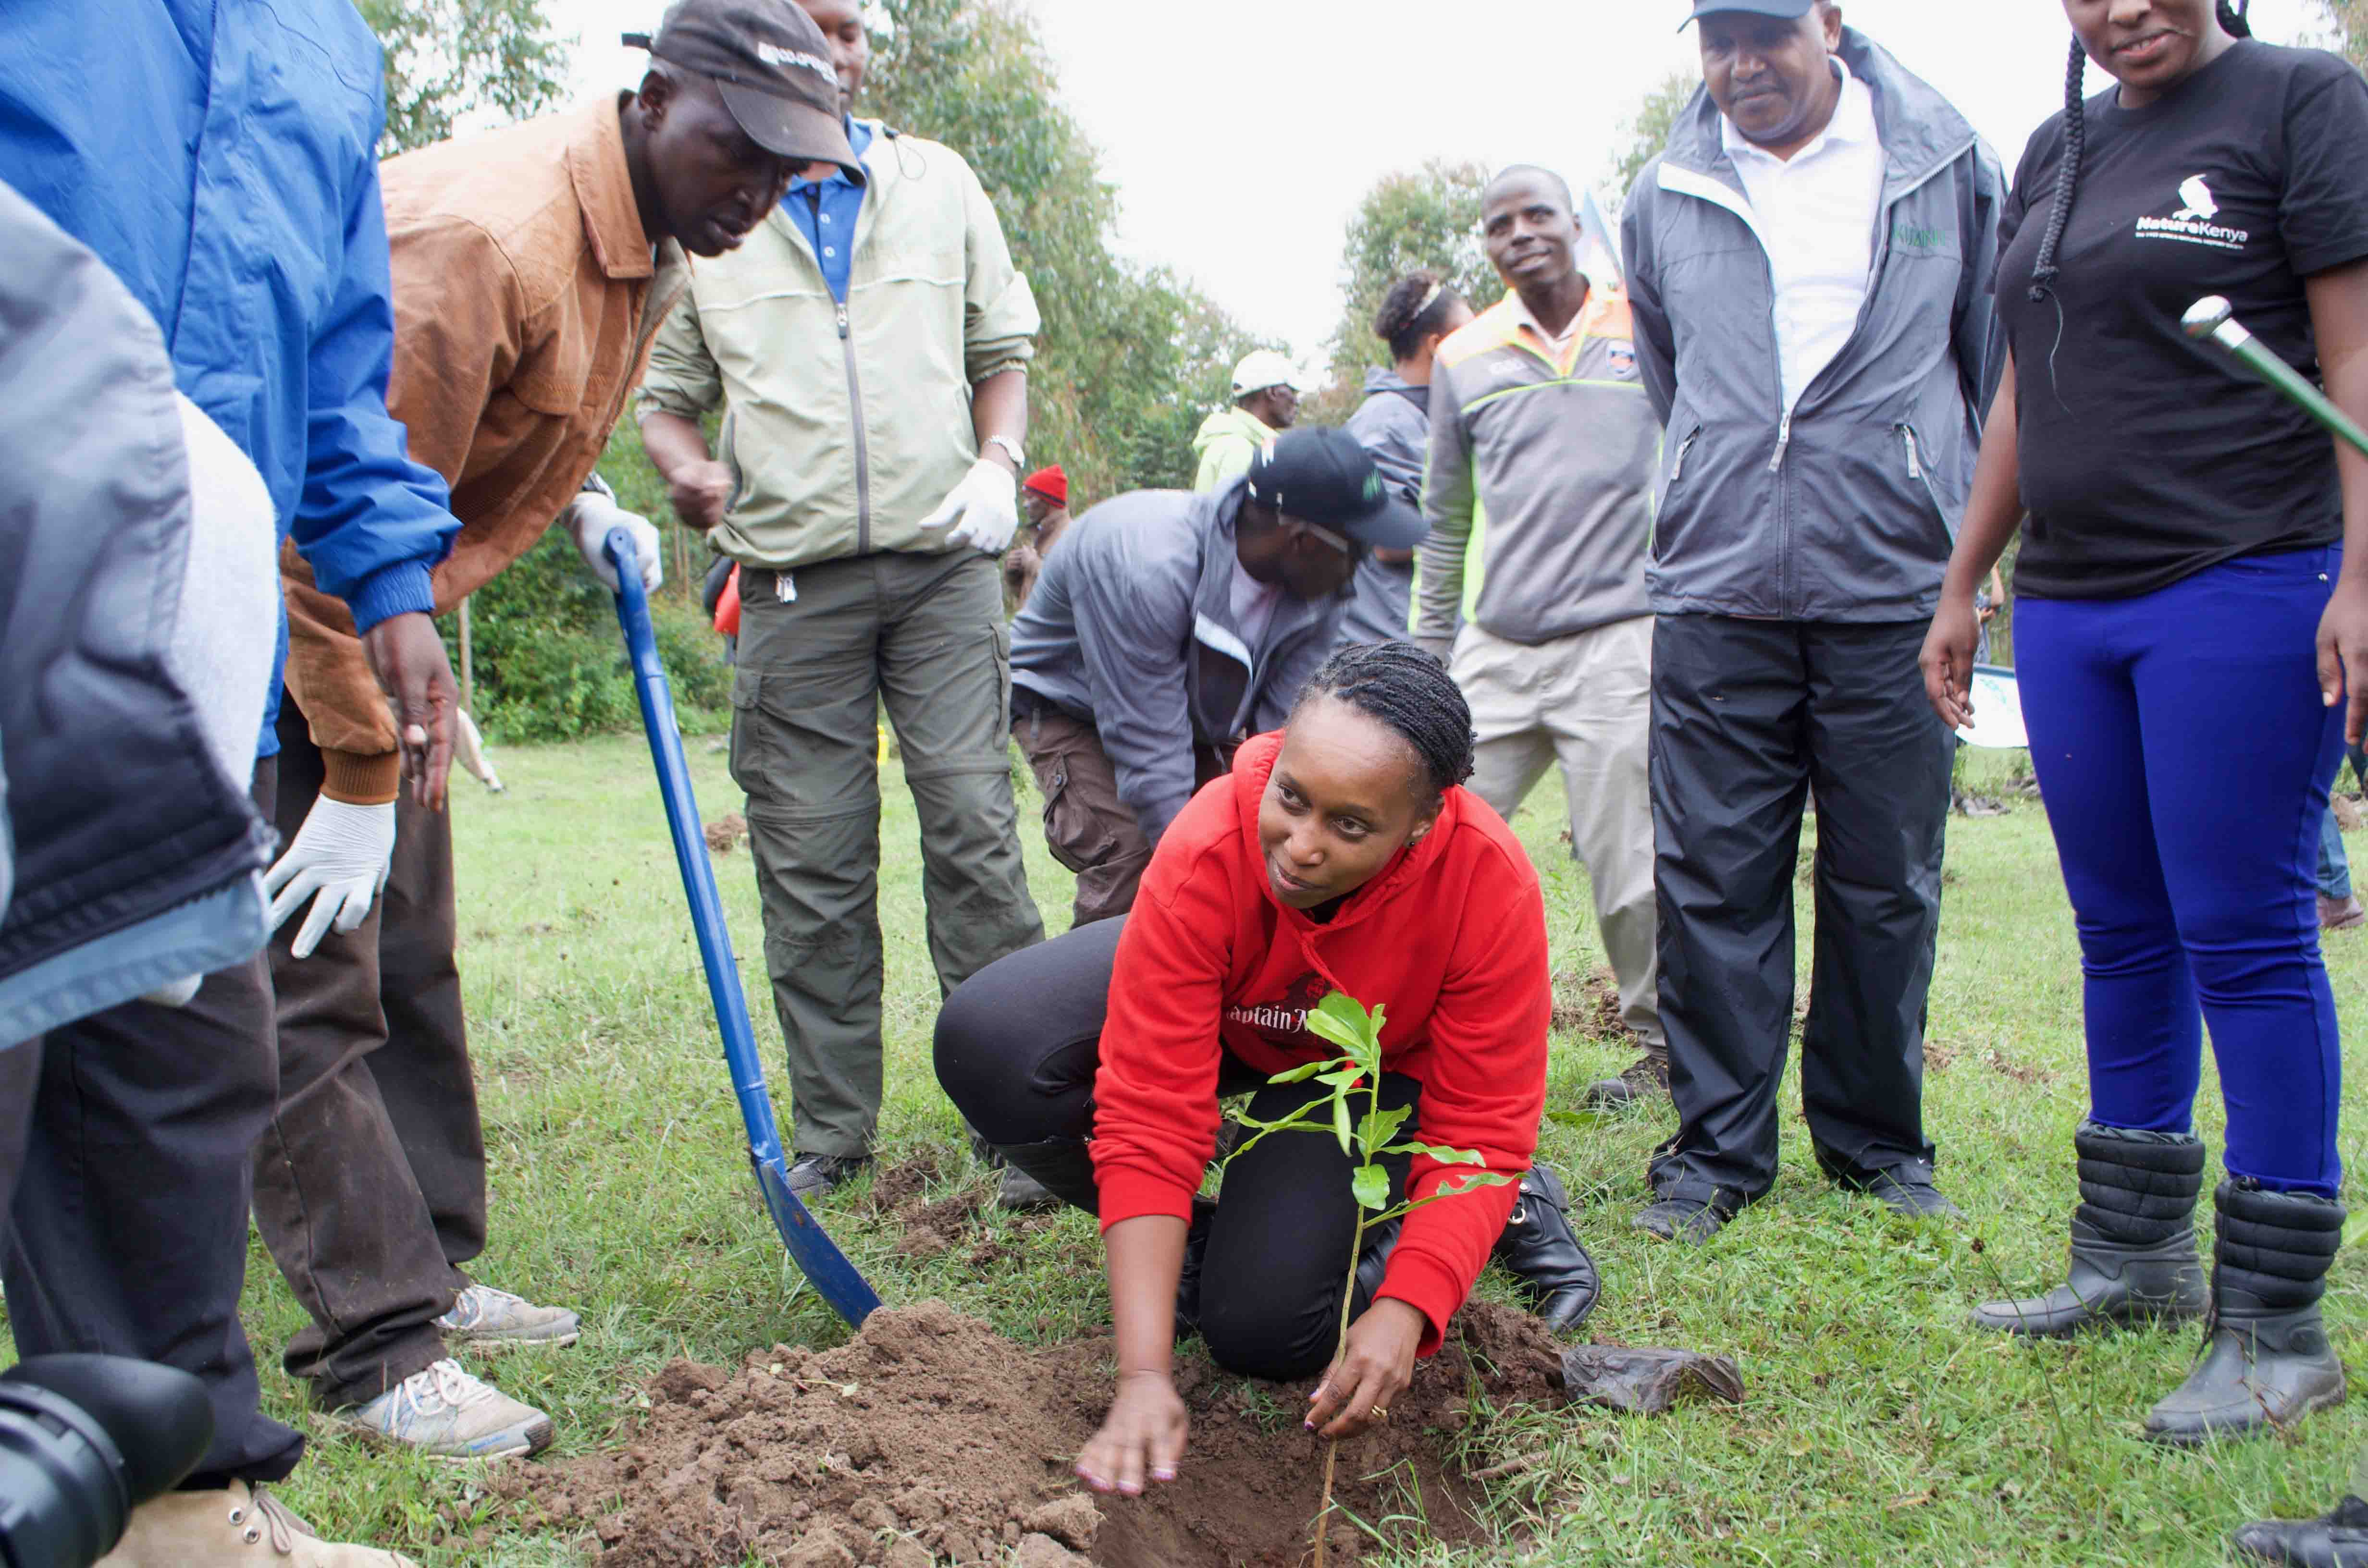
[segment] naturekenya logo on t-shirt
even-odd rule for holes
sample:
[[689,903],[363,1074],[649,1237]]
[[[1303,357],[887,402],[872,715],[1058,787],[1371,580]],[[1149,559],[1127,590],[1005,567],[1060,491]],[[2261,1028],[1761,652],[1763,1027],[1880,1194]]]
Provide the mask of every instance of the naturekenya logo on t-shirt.
[[2141,239],[2161,239],[2204,245],[2233,252],[2241,251],[2250,239],[2249,232],[2213,223],[2220,208],[2203,175],[2196,175],[2182,182],[2178,190],[2179,209],[2168,217],[2144,216],[2137,220],[2135,236]]

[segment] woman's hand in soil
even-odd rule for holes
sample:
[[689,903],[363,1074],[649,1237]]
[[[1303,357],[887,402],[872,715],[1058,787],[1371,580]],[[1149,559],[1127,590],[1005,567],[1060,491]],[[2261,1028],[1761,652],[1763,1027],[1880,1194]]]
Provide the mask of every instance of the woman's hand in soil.
[[1918,660],[1929,701],[1939,718],[1953,732],[1972,722],[1970,682],[1979,634],[1979,620],[1971,597],[1943,593]]
[[1102,1426],[1084,1449],[1076,1465],[1076,1473],[1094,1491],[1133,1496],[1144,1492],[1146,1480],[1165,1483],[1175,1479],[1189,1431],[1189,1415],[1167,1373],[1156,1371],[1121,1372],[1116,1396]]
[[1376,1410],[1384,1411],[1408,1388],[1426,1321],[1420,1310],[1402,1301],[1385,1298],[1375,1303],[1349,1327],[1345,1352],[1328,1371],[1314,1395],[1306,1426],[1329,1440],[1355,1437],[1376,1424]]

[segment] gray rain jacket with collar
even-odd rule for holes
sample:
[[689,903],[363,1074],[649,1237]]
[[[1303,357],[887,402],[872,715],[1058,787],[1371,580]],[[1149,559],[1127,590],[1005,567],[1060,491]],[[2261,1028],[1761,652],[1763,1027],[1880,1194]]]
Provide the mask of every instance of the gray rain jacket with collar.
[[[1345,428],[1366,449],[1383,477],[1419,510],[1429,439],[1429,387],[1414,387],[1394,369],[1368,369],[1360,406],[1346,421]],[[1415,569],[1413,562],[1387,562],[1370,552],[1357,566],[1349,604],[1340,622],[1338,642],[1342,645],[1405,640],[1408,632]]]
[[1281,726],[1296,694],[1331,652],[1346,596],[1314,603],[1282,597],[1256,648],[1248,645],[1232,614],[1236,520],[1248,485],[1245,477],[1208,493],[1146,491],[1121,495],[1095,507],[1071,524],[1012,627],[1012,684],[1094,726],[1115,773],[1119,795],[1154,844],[1195,792],[1195,744],[1225,744]]
[[1722,141],[1720,110],[1702,89],[1680,115],[1665,153],[1645,167],[1627,196],[1622,235],[1640,370],[1666,427],[1648,585],[1654,611],[1830,621],[1906,621],[1930,615],[1969,491],[1982,421],[2004,362],[2004,341],[1992,301],[2005,176],[1996,157],[1957,109],[1858,30],[1845,28],[1839,55],[1871,91],[1885,161],[1870,290],[1852,337],[1789,409],[1783,405],[1770,263],[1743,185]]
[[97,257],[1,181],[0,187],[0,765],[6,780],[0,827],[0,1048],[257,952],[269,934],[260,876],[275,836],[249,801],[248,781],[277,637],[276,531],[264,483],[220,431],[176,393],[173,367],[155,323]]

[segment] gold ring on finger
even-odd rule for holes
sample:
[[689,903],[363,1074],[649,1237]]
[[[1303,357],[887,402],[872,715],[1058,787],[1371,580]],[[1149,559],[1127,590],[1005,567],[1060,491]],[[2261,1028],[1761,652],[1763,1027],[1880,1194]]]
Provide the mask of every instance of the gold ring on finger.
[[1372,1419],[1386,1422],[1389,1418],[1389,1411],[1384,1405],[1376,1404],[1372,1407],[1370,1414]]

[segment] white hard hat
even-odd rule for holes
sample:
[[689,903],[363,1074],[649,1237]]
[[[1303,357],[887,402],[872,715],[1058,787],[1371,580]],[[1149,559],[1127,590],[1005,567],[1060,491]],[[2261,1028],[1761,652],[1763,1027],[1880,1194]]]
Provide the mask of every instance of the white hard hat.
[[1303,390],[1299,373],[1285,356],[1270,349],[1258,349],[1246,356],[1235,369],[1231,392],[1237,399],[1274,386],[1285,386],[1296,391]]

